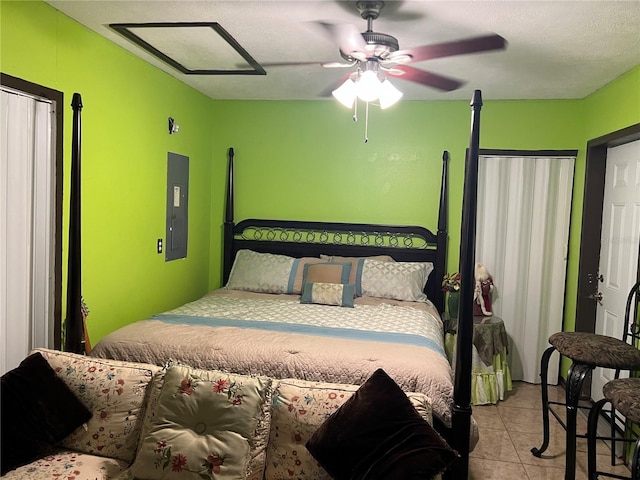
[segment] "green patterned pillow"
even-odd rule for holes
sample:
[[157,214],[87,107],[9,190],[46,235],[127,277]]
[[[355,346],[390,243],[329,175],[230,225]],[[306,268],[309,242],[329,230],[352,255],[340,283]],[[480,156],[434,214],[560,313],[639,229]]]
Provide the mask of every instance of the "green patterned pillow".
[[284,294],[289,293],[290,284],[295,276],[292,272],[295,258],[282,255],[254,252],[250,250],[241,250],[237,253],[226,288],[230,289],[265,293]]
[[[214,370],[199,370],[180,365],[168,367],[165,374],[157,404],[156,415],[151,419],[144,438],[130,472],[135,478],[156,479],[179,478],[199,480],[203,478],[228,479],[246,479],[251,471],[252,459],[257,455],[256,432],[264,428],[264,423],[268,421],[268,409],[271,393],[271,378],[236,375]],[[256,476],[261,478],[262,470]]]
[[393,299],[404,301],[427,302],[427,298],[423,291],[427,282],[429,275],[433,269],[433,264],[429,262],[384,262],[367,259],[358,264],[356,279],[356,295]]
[[306,282],[304,288],[300,302],[304,304],[312,303],[326,305],[349,307],[354,308],[355,285],[350,284],[332,283],[312,283]]

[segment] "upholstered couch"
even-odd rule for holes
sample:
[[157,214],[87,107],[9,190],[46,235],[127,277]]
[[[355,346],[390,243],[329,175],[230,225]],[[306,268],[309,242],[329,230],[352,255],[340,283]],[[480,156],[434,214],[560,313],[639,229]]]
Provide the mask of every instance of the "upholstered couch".
[[[375,392],[354,386],[287,379],[279,380],[258,376],[243,376],[217,371],[196,370],[172,361],[166,367],[102,359],[45,349],[36,349],[29,358],[42,356],[91,414],[82,417],[82,407],[72,407],[70,413],[86,420],[50,449],[40,448],[38,458],[29,463],[6,472],[2,479],[75,480],[150,478],[192,478],[196,479],[245,478],[252,480],[303,479],[331,479],[304,444],[314,436],[314,456],[328,459],[322,464],[329,470],[343,467],[334,464],[331,451],[319,436],[329,435],[331,446],[344,449],[331,434],[335,426],[326,421],[335,410],[347,408],[346,401],[353,396],[340,426],[340,433],[362,431],[365,425],[384,429],[384,422],[372,421],[370,405],[359,413],[356,401],[364,401]],[[420,463],[428,456],[432,472],[440,471],[455,458],[455,453],[429,431],[427,441],[419,458]],[[401,393],[403,402],[407,397],[421,418],[431,422],[429,399],[420,393]],[[345,441],[370,449],[366,442],[381,443],[374,432],[366,431],[366,438],[356,441],[346,436]],[[17,398],[20,393],[9,393],[10,371],[3,379],[3,398]],[[394,421],[395,399],[382,406],[384,416]],[[55,417],[56,413],[48,411],[35,421],[35,429]],[[388,377],[375,379],[374,387],[389,392]],[[410,427],[413,436],[427,424],[419,418]],[[7,442],[9,418],[3,418],[3,442]],[[36,380],[29,367],[22,375]],[[401,463],[412,466],[410,457],[404,457]],[[28,437],[15,439],[17,443],[31,441]]]

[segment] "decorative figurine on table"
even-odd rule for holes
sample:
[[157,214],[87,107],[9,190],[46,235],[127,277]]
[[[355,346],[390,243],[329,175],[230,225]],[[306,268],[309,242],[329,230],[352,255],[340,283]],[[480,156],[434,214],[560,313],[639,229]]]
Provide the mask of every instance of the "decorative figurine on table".
[[475,263],[475,278],[474,301],[474,316],[492,316],[491,303],[491,293],[493,290],[493,280],[486,267],[480,263]]

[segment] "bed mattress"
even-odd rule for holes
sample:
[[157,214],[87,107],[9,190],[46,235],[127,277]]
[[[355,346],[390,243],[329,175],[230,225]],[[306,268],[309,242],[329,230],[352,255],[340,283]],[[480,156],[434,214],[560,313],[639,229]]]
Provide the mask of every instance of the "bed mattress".
[[178,360],[197,368],[220,369],[243,374],[260,374],[280,378],[292,378],[361,385],[377,368],[382,368],[406,391],[422,392],[430,398],[434,415],[450,427],[453,387],[451,369],[445,354],[442,323],[435,309],[427,304],[357,297],[354,308],[299,303],[300,296],[260,294],[221,289],[209,293],[200,299],[173,310],[126,326],[104,337],[91,352],[92,356],[164,365],[169,359]]

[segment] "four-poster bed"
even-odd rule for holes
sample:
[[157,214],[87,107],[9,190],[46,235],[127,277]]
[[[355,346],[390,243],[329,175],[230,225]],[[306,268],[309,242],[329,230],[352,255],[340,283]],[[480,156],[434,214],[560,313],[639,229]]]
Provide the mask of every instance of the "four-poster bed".
[[[360,384],[377,368],[385,368],[404,390],[421,391],[432,398],[435,426],[461,456],[447,472],[445,478],[463,479],[467,477],[471,424],[471,363],[473,316],[472,306],[475,229],[475,200],[479,131],[480,92],[476,90],[472,102],[472,130],[466,165],[460,262],[462,278],[455,377],[439,344],[444,336],[438,312],[444,312],[444,295],[440,287],[446,269],[447,215],[447,177],[448,153],[444,151],[437,234],[423,227],[268,220],[244,220],[236,224],[234,220],[233,149],[229,149],[228,189],[224,229],[223,276],[228,288],[211,292],[201,299],[161,315],[129,325],[112,333],[99,342],[91,353],[95,356],[162,364],[171,357],[200,368],[221,368],[242,373],[259,373],[280,378],[288,377]],[[285,328],[265,312],[289,309],[300,311],[306,292],[292,290],[295,269],[306,263],[304,276],[312,265],[342,265],[345,284],[353,266],[359,289],[384,288],[392,280],[383,279],[382,286],[365,286],[365,277],[373,268],[391,271],[396,275],[399,269],[410,268],[412,273],[423,272],[421,290],[406,297],[383,293],[376,299],[362,293],[356,298],[352,309],[312,305],[308,307],[325,309],[305,317],[288,321]],[[239,272],[259,270],[262,266],[239,266],[250,254],[254,258],[286,265],[291,273],[289,286],[278,292],[240,287]],[[366,321],[381,324],[388,317],[400,324],[417,322],[421,325],[419,333],[411,328],[376,326],[372,332],[347,316],[362,310],[372,316]],[[231,304],[230,296],[244,305],[253,315],[241,320],[225,313]],[[243,348],[254,351],[268,350],[265,355],[245,361]],[[337,310],[347,314],[346,319],[332,317]],[[434,326],[437,331],[432,338],[426,332]],[[336,322],[348,328],[336,328]],[[257,312],[266,318],[255,318]],[[222,306],[214,303],[222,299]],[[227,363],[232,356],[235,363]]]
[[81,154],[81,123],[82,99],[80,93],[74,93],[71,104],[73,111],[73,123],[71,153],[69,233],[69,245],[67,285],[67,312],[65,322],[64,350],[76,353],[84,353],[85,344],[85,328],[83,318],[81,282]]

